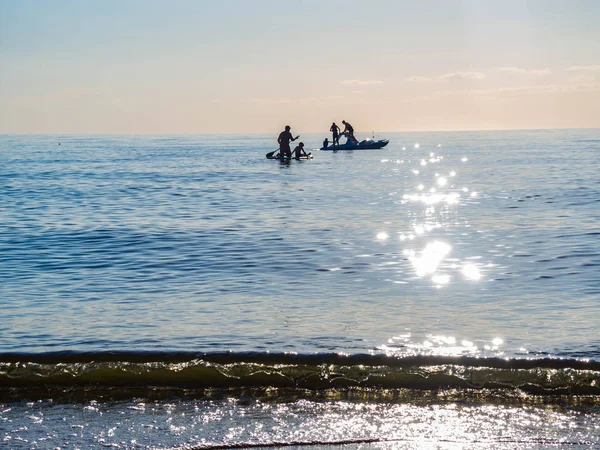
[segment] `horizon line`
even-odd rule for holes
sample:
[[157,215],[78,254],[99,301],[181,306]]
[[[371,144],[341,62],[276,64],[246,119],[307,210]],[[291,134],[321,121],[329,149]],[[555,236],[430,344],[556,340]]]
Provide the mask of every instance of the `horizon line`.
[[[37,132],[0,132],[0,136],[40,136],[44,135],[49,136],[65,136],[69,135],[88,136],[169,136],[177,135],[179,136],[186,135],[258,135],[273,134],[273,131],[263,131],[259,132],[167,132],[163,133],[141,132]],[[563,130],[600,130],[600,127],[554,127],[550,128],[519,128],[475,129],[456,129],[409,130],[394,131],[388,130],[374,130],[367,132],[362,132],[363,134],[374,133],[438,133],[461,132],[490,132],[513,131],[540,131]],[[327,135],[331,134],[330,132],[318,131],[307,131],[303,134],[318,134],[323,133]]]

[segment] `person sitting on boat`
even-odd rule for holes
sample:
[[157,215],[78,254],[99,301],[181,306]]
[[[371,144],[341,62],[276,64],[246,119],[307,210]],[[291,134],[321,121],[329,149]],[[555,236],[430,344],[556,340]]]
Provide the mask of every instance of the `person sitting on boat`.
[[332,133],[332,137],[333,137],[332,141],[332,145],[339,145],[339,134],[340,130],[339,126],[337,126],[335,122],[333,122],[331,128],[330,126],[330,130]]
[[323,142],[323,148],[327,148],[329,144],[329,142],[328,138],[324,138],[326,139]]
[[280,157],[282,158],[286,157],[291,158],[290,142],[295,140],[299,138],[299,135],[294,138],[290,132],[291,128],[289,125],[286,125],[285,130],[281,132],[278,138],[278,142],[280,146]]
[[351,124],[343,120],[342,122],[345,126],[343,132],[348,134],[348,135],[355,144],[359,144],[358,140],[354,137],[354,129]]
[[296,147],[293,152],[292,156],[297,159],[300,159],[302,155],[303,156],[308,157],[308,155],[305,151],[304,148],[304,144],[305,143],[301,142]]

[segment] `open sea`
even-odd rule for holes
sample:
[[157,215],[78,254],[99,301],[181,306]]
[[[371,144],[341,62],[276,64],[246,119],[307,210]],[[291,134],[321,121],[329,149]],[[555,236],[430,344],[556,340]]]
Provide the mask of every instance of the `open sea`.
[[314,160],[282,162],[265,159],[265,154],[276,149],[276,135],[90,136],[56,135],[1,135],[0,145],[0,449],[224,449],[228,448],[405,449],[505,449],[600,448],[600,129],[467,132],[379,133],[375,138],[391,140],[383,150],[318,151],[326,133],[300,136]]

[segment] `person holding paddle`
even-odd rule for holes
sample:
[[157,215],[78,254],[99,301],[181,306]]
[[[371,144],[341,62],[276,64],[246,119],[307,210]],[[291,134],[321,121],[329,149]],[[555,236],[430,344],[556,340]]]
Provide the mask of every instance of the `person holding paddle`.
[[283,157],[291,158],[290,142],[295,140],[299,138],[299,135],[294,138],[290,132],[291,128],[289,125],[285,125],[285,130],[280,133],[278,138],[278,142],[280,146],[280,158],[285,158]]

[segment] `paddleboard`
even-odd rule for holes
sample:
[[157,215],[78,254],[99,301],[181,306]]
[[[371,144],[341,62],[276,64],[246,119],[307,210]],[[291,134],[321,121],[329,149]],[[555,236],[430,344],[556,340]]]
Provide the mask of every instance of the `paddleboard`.
[[[302,156],[298,158],[294,157],[290,158],[286,157],[282,158],[285,160],[306,160],[313,159],[313,157],[311,153],[310,154],[309,152],[307,156]],[[267,159],[281,160],[280,156],[275,157],[273,153],[269,153],[266,155]]]

